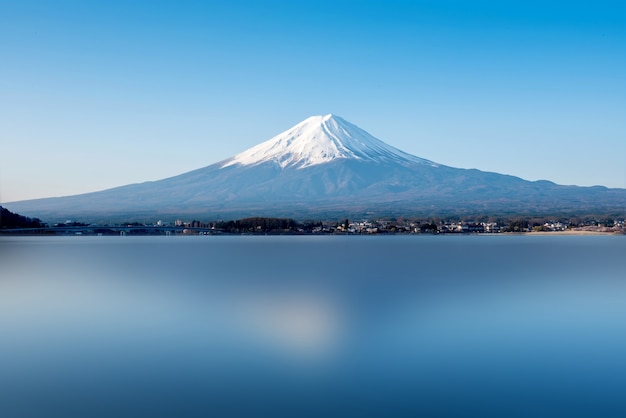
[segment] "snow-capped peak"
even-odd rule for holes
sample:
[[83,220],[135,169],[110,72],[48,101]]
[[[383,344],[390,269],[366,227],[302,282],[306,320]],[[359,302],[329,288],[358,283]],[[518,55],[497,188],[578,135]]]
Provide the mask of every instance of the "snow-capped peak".
[[321,116],[312,116],[278,135],[235,156],[225,162],[222,168],[234,165],[255,165],[268,162],[273,162],[283,167],[303,168],[329,162],[338,159],[352,159],[385,162],[391,161],[409,163],[424,163],[435,166],[436,164],[401,151],[379,140],[363,130],[339,117],[332,114]]

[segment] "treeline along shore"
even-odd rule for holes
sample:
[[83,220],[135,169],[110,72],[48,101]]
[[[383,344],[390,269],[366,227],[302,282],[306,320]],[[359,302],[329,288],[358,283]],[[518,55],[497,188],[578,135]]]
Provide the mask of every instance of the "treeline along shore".
[[578,218],[523,217],[517,216],[495,218],[487,216],[458,218],[430,218],[392,217],[372,219],[307,220],[299,221],[289,218],[259,217],[250,217],[236,220],[221,220],[207,221],[191,220],[187,221],[179,219],[172,222],[164,222],[160,220],[145,222],[130,221],[112,224],[71,221],[49,225],[36,218],[30,218],[12,213],[1,207],[2,213],[0,220],[0,233],[15,235],[196,235],[270,235],[329,235],[336,234],[349,235],[404,234],[490,234],[513,233],[539,233],[568,234],[579,233],[626,234],[624,219],[603,216]]

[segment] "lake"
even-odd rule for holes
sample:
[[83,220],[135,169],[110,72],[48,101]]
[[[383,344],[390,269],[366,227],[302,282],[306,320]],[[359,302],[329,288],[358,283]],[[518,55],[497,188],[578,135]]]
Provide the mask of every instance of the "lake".
[[386,416],[609,417],[626,416],[626,237],[622,236],[265,236],[143,237],[0,237],[0,417],[29,417]]

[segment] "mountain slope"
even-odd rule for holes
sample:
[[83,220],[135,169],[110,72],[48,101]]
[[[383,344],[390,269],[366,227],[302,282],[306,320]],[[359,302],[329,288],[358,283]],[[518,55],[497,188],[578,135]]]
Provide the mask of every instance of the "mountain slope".
[[367,212],[407,214],[482,213],[591,213],[598,211],[626,212],[626,190],[595,187],[560,186],[547,181],[531,182],[507,175],[449,167],[405,153],[375,138],[361,129],[334,115],[311,117],[278,135],[231,158],[200,169],[162,180],[124,186],[103,191],[73,196],[16,202],[5,205],[15,210],[49,220],[53,219],[128,216],[181,216],[185,214],[208,217],[257,215],[302,217],[336,213],[363,214]]

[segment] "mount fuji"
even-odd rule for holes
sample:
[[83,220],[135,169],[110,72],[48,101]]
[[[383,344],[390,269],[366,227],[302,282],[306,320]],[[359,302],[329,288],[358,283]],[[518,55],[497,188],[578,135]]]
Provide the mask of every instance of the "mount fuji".
[[624,214],[626,210],[626,189],[610,189],[600,186],[589,187],[563,186],[547,181],[527,181],[517,177],[471,169],[453,168],[411,155],[381,141],[360,128],[335,115],[312,116],[272,138],[226,160],[170,178],[79,195],[31,200],[4,204],[8,209],[49,221],[69,219],[107,219],[192,216],[214,219],[237,216],[278,216],[303,217],[377,214],[381,215],[512,214],[566,214],[577,215],[601,212]]

